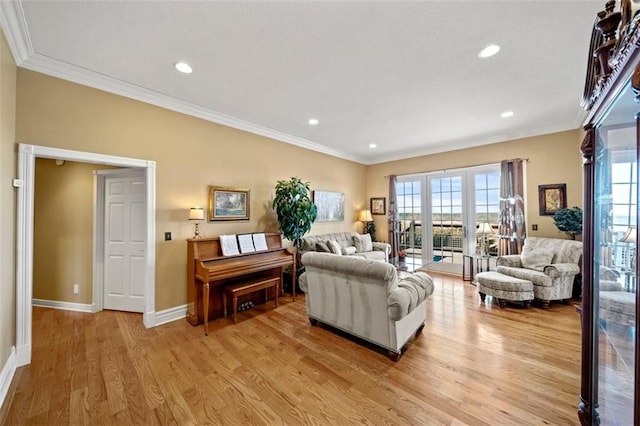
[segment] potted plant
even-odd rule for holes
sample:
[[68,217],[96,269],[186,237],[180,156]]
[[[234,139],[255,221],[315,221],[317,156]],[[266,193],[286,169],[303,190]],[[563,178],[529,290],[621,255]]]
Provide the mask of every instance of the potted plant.
[[[317,214],[317,208],[309,196],[309,183],[301,181],[298,177],[292,177],[288,180],[281,180],[277,182],[275,189],[275,195],[272,206],[276,213],[280,229],[285,238],[289,240],[293,243],[296,262],[296,266],[299,265],[299,252],[302,246],[302,237],[311,230],[312,223],[316,220]],[[301,268],[297,268],[296,279],[302,271]]]
[[288,180],[281,180],[277,182],[275,190],[275,195],[272,206],[276,212],[280,230],[286,239],[290,240],[293,244],[296,255],[296,261],[298,261],[298,253],[302,245],[302,237],[311,230],[312,223],[316,220],[317,214],[317,208],[309,196],[309,183],[301,181],[298,177],[292,177]]
[[553,220],[558,229],[568,234],[572,239],[576,239],[576,235],[581,234],[582,230],[582,209],[576,206],[571,208],[564,208],[557,210],[553,217]]

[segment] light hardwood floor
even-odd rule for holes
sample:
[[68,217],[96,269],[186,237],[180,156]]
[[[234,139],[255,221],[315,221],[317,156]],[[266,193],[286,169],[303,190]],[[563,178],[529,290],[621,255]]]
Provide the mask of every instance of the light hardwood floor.
[[383,353],[325,327],[313,327],[308,322],[303,295],[293,303],[284,296],[277,311],[271,302],[239,314],[236,326],[229,318],[210,322],[210,336],[204,336],[202,326],[192,327],[184,319],[148,330],[143,327],[140,315],[106,311],[94,315],[34,307],[33,363],[18,370],[0,413],[0,424],[180,424],[317,424],[336,425],[357,424],[479,425],[578,424],[576,408],[579,401],[580,339],[579,317],[572,305],[552,304],[548,310],[509,307],[501,310],[489,297],[481,304],[475,287],[456,278],[433,274],[436,289],[429,301],[426,327],[398,362],[390,361]]

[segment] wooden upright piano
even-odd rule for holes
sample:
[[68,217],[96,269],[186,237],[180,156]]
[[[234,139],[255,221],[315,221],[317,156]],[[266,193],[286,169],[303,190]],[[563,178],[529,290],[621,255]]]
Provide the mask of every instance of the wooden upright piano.
[[223,316],[224,309],[222,293],[224,285],[276,277],[280,277],[280,288],[282,288],[282,274],[285,267],[294,264],[294,256],[282,247],[282,239],[280,233],[265,233],[268,250],[229,256],[222,256],[220,241],[218,237],[188,239],[187,290],[188,303],[187,308],[187,320],[193,325],[204,323],[206,333],[208,326],[208,320]]

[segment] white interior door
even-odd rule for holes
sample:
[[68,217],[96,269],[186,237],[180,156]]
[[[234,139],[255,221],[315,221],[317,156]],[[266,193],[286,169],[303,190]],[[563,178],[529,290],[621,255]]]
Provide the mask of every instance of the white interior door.
[[109,309],[134,312],[144,312],[144,293],[146,254],[145,250],[146,244],[146,183],[144,171],[129,170],[119,174],[105,176],[104,267],[104,309]]

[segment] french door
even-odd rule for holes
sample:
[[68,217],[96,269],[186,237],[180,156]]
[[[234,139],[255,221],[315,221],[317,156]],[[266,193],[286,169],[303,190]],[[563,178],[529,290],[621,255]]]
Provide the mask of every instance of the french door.
[[407,253],[406,262],[409,267],[427,266],[430,270],[458,274],[462,272],[463,256],[480,252],[491,254],[495,251],[494,239],[499,213],[499,188],[500,176],[499,165],[462,169],[453,171],[398,177],[397,191],[397,202],[399,217],[399,249]]

